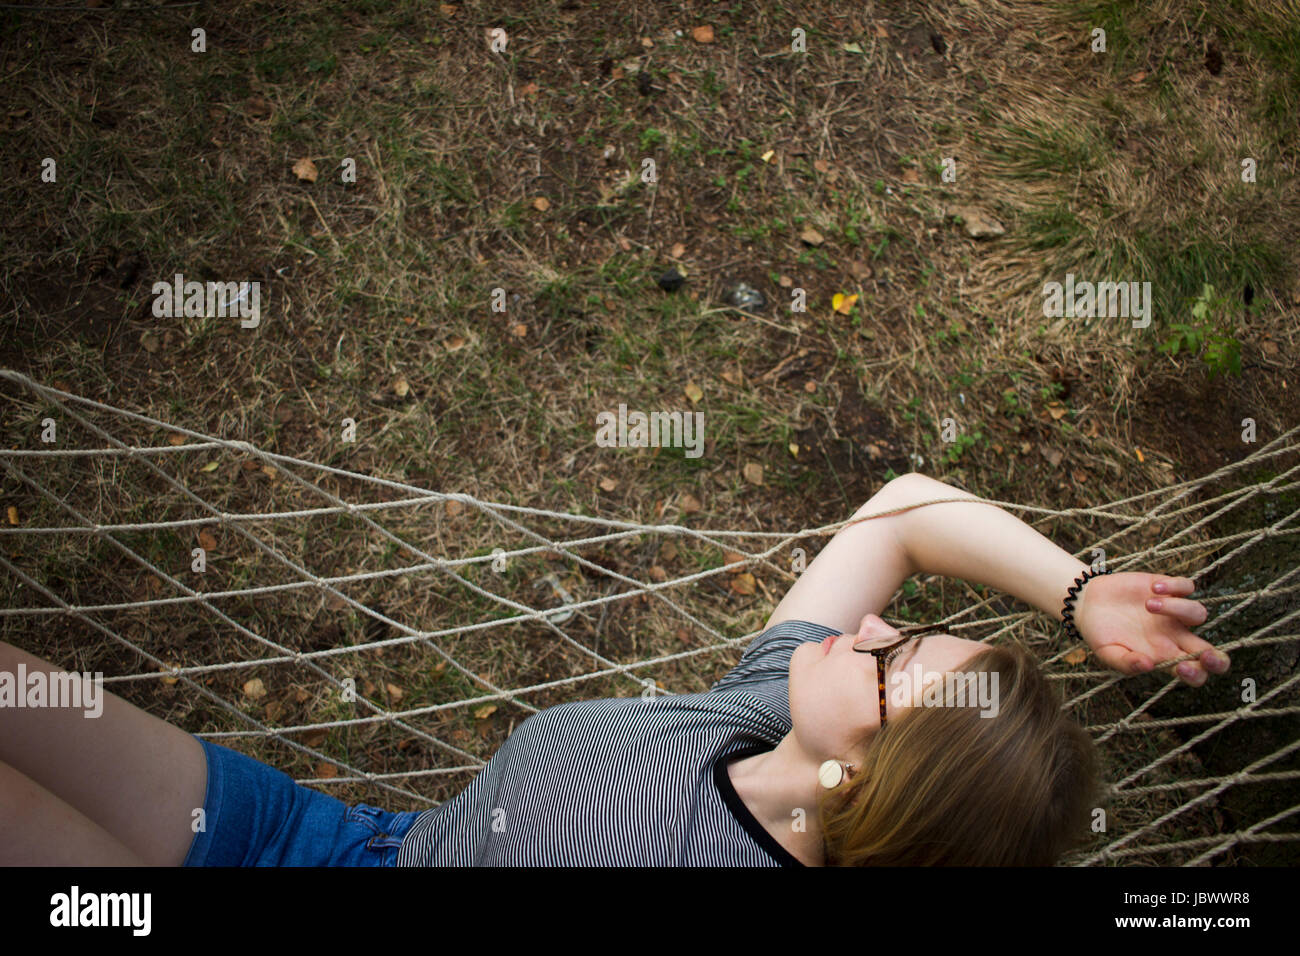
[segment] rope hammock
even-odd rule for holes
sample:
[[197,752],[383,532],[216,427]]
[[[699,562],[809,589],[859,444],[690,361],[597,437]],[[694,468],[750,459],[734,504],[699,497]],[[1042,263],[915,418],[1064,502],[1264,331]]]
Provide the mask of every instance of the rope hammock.
[[[244,441],[214,437],[40,384],[17,372],[0,369],[7,502],[16,502],[0,525],[0,637],[77,672],[87,660],[116,662],[123,671],[104,676],[105,687],[189,731],[236,747],[296,773],[298,782],[400,809],[425,809],[463,789],[522,717],[563,700],[699,692],[727,671],[821,542],[848,522],[794,531],[707,530],[680,523],[646,524],[482,500],[280,454]],[[959,582],[923,581],[920,588],[951,613],[926,622],[971,640],[1016,640],[1035,650],[1049,679],[1060,682],[1065,706],[1100,746],[1109,793],[1091,842],[1065,863],[1232,864],[1234,847],[1295,842],[1296,782],[1300,780],[1300,668],[1296,668],[1300,580],[1296,428],[1209,475],[1094,507],[1056,510],[982,498],[1043,527],[1065,527],[1090,544],[1078,556],[1089,563],[1100,548],[1110,568],[1189,575],[1211,617],[1197,633],[1235,657],[1231,672],[1193,690],[1161,671],[1129,678],[1101,669],[1080,645],[1064,646],[1055,621]],[[660,501],[654,517],[682,513],[673,501]],[[1228,740],[1245,730],[1254,748]],[[338,444],[343,464],[357,445]]]

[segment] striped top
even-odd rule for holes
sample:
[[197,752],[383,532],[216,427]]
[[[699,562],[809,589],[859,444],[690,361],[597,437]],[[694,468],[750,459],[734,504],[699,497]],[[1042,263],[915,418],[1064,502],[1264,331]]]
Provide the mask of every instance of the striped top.
[[730,759],[771,750],[791,729],[787,682],[790,657],[800,644],[840,632],[807,622],[783,622],[765,631],[750,643],[738,664],[707,692],[649,699],[618,698],[560,704],[532,715],[517,728],[468,787],[456,797],[420,815],[404,837],[397,860],[398,866],[802,866],[764,829],[736,795],[725,769]]

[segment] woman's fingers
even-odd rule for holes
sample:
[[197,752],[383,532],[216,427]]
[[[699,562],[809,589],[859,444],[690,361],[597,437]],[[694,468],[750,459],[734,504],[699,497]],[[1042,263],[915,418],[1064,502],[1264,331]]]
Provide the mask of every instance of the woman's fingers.
[[1151,589],[1154,594],[1167,595],[1175,597],[1186,597],[1195,591],[1195,584],[1190,578],[1182,577],[1176,577],[1156,576],[1152,582]]
[[1148,611],[1172,617],[1188,627],[1198,626],[1204,623],[1208,616],[1208,612],[1204,605],[1199,602],[1177,597],[1154,597],[1146,599],[1146,607]]
[[1098,659],[1106,666],[1123,674],[1130,675],[1148,672],[1154,668],[1155,663],[1149,656],[1130,649],[1122,645],[1114,644],[1108,644],[1094,648],[1094,652]]

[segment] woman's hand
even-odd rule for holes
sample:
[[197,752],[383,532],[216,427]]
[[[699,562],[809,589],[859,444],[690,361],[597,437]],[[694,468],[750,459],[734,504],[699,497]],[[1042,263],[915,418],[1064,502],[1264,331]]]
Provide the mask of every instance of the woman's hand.
[[1190,686],[1199,687],[1207,680],[1207,672],[1220,674],[1229,670],[1230,658],[1188,630],[1205,622],[1209,613],[1203,604],[1186,598],[1196,589],[1191,579],[1125,571],[1088,579],[1076,603],[1074,620],[1080,634],[1102,663],[1126,675],[1148,672],[1167,660],[1188,654],[1198,655],[1173,667],[1178,677]]

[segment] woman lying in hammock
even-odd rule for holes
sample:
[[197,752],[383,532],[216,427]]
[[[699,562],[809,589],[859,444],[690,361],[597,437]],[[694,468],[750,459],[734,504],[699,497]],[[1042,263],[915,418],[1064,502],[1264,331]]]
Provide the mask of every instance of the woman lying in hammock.
[[[994,506],[967,500],[910,507],[931,498],[972,497],[940,482],[912,473],[889,483],[854,516],[906,509],[846,526],[831,540],[787,594],[736,666],[706,694],[577,702],[549,708],[523,722],[465,791],[434,810],[399,813],[339,802],[257,761],[197,738],[107,693],[101,718],[88,720],[77,710],[0,709],[0,863],[79,865],[1047,865],[1085,837],[1097,786],[1092,739],[1068,717],[1029,653],[939,634],[905,637],[878,617],[904,579],[918,573],[947,575],[999,588],[1074,626],[1102,663],[1124,674],[1142,673],[1178,656],[1197,655],[1175,669],[1194,688],[1228,667],[1228,658],[1189,631],[1207,618],[1189,579],[1119,572],[1076,581],[1090,569],[1022,522]],[[0,671],[57,669],[9,645],[0,644]],[[964,675],[939,687],[924,685],[928,674]]]

